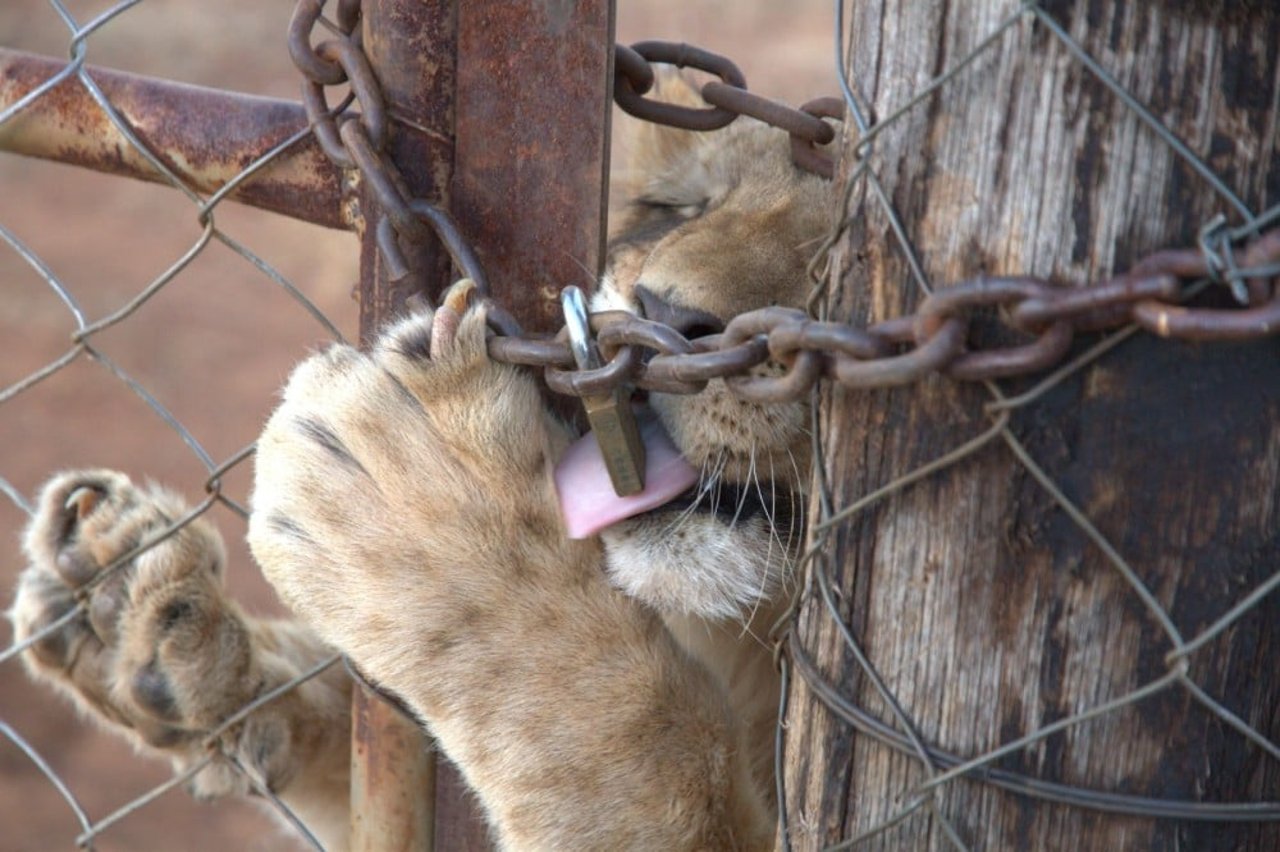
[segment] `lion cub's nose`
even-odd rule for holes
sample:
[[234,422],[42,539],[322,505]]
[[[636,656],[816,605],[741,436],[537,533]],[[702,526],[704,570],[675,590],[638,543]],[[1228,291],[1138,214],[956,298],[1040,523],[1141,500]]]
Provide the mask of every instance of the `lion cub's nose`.
[[687,338],[691,339],[719,333],[724,330],[725,324],[713,314],[696,309],[678,306],[655,293],[645,285],[636,285],[635,291],[641,305],[645,318],[670,326]]

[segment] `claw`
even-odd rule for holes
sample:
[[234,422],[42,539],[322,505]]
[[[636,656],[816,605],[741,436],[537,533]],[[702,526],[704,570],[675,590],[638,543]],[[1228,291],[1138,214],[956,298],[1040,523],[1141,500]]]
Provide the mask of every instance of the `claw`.
[[471,307],[475,300],[477,292],[477,287],[474,281],[468,278],[463,278],[453,284],[445,291],[440,305],[433,318],[431,351],[433,359],[452,346],[462,314]]
[[80,486],[72,492],[64,503],[64,509],[70,511],[74,506],[78,520],[84,520],[97,505],[103,495],[100,490],[89,486]]
[[473,305],[476,297],[477,289],[476,283],[471,278],[462,278],[450,286],[443,295],[442,306],[453,310],[460,315]]

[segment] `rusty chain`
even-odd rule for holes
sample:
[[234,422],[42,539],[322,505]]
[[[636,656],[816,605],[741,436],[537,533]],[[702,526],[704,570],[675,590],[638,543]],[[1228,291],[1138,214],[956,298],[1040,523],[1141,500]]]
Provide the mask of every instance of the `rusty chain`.
[[[834,97],[818,98],[796,109],[748,91],[744,75],[732,61],[727,58],[687,44],[658,41],[644,41],[629,46],[615,45],[615,103],[626,112],[647,121],[690,130],[707,131],[723,128],[740,116],[746,115],[788,132],[791,137],[793,158],[798,166],[828,179],[834,176],[834,161],[818,148],[835,140],[835,130],[824,118],[842,119],[844,112],[843,100]],[[654,87],[656,79],[651,62],[706,72],[720,78],[703,84],[699,93],[709,108],[692,108],[642,97]]]
[[[1245,282],[1250,299],[1243,309],[1187,308],[1178,303],[1185,293],[1184,282],[1212,276],[1214,261],[1201,250],[1160,251],[1143,258],[1130,271],[1086,288],[1066,288],[1032,277],[984,277],[965,281],[927,296],[915,314],[859,327],[844,323],[816,321],[801,310],[771,307],[739,315],[719,334],[690,341],[666,326],[621,312],[596,313],[592,319],[607,364],[596,370],[576,371],[563,340],[533,340],[511,336],[509,327],[500,326],[488,350],[499,361],[546,368],[547,384],[558,393],[580,396],[606,394],[622,383],[664,393],[697,393],[712,379],[721,377],[738,396],[759,402],[799,400],[822,377],[850,388],[891,387],[918,381],[935,372],[969,382],[1037,373],[1060,363],[1078,333],[1100,331],[1134,323],[1158,336],[1197,341],[1253,339],[1280,333],[1280,227],[1251,242],[1229,280]],[[1006,327],[1029,340],[1022,344],[970,350],[968,333],[971,317],[983,308],[996,308]],[[766,363],[786,367],[780,375],[747,375]]]
[[[378,202],[384,216],[376,227],[376,240],[391,282],[399,284],[418,275],[408,262],[399,241],[420,245],[433,234],[443,243],[456,267],[475,281],[482,292],[488,293],[487,280],[475,255],[448,214],[425,199],[411,197],[397,168],[385,156],[390,118],[380,87],[360,44],[361,0],[339,0],[335,22],[323,16],[324,0],[298,0],[290,23],[287,40],[290,57],[304,77],[303,102],[320,148],[338,167],[357,170]],[[350,87],[350,100],[359,107],[359,113],[331,109],[324,89],[343,83]],[[312,34],[320,26],[334,37],[312,44]]]
[[[1064,287],[1038,277],[979,277],[927,295],[915,314],[861,326],[815,320],[803,311],[773,306],[733,317],[723,333],[690,340],[668,326],[623,312],[593,314],[592,325],[607,363],[598,369],[576,370],[563,332],[554,338],[526,336],[512,316],[489,299],[490,356],[501,362],[543,368],[548,386],[557,393],[576,396],[608,394],[623,384],[666,393],[699,393],[712,379],[723,379],[734,394],[757,403],[799,400],[821,378],[852,388],[890,387],[915,382],[937,372],[959,380],[978,381],[1037,373],[1060,363],[1078,333],[1110,329],[1133,323],[1161,337],[1198,341],[1254,339],[1280,333],[1280,227],[1255,238],[1217,222],[1204,229],[1196,249],[1158,251],[1141,259],[1131,270],[1088,287]],[[434,233],[444,244],[455,265],[487,297],[489,291],[483,269],[450,216],[427,200],[408,197],[397,169],[384,155],[390,122],[381,91],[359,44],[360,0],[339,0],[335,22],[323,17],[324,0],[298,0],[289,31],[289,50],[304,78],[304,103],[321,147],[338,166],[359,171],[386,213],[377,227],[378,245],[394,283],[414,276],[399,241],[418,243]],[[742,72],[730,60],[690,45],[652,41],[615,47],[615,100],[622,109],[642,119],[692,130],[715,130],[746,114],[790,133],[796,164],[829,178],[834,166],[820,148],[836,138],[832,125],[823,119],[843,116],[843,103],[833,97],[814,100],[797,110],[748,92]],[[707,108],[692,108],[644,98],[657,81],[652,63],[695,69],[717,77],[699,89]],[[969,323],[977,311],[994,309],[1007,329],[1028,340],[1023,344],[970,349]],[[1205,278],[1227,284],[1243,308],[1185,308],[1186,282]],[[347,83],[358,113],[330,109],[324,87]],[[310,39],[318,25],[334,36],[313,46]]]

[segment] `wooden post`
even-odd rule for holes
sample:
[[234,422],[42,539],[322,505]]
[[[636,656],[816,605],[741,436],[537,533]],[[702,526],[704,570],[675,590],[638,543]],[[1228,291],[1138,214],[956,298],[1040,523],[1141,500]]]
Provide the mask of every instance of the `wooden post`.
[[[1171,636],[1114,565],[1015,455],[1013,443],[998,437],[976,454],[899,492],[836,527],[825,551],[840,614],[926,744],[967,759],[1168,676]],[[1247,217],[1104,86],[1035,13],[1029,13],[975,64],[876,137],[870,161],[935,287],[984,273],[1049,275],[1079,287],[1162,247],[1195,245],[1199,228],[1221,211],[1236,225]],[[1280,360],[1276,341],[1191,345],[1140,334],[1011,416],[1010,435],[1128,562],[1185,640],[1195,637],[1279,569]],[[1255,213],[1280,201],[1280,16],[1274,5],[1059,1],[1044,11],[1191,148]],[[1020,775],[1110,793],[1195,802],[1255,802],[1280,800],[1280,763],[1176,682],[1150,697],[1021,748],[993,765]],[[972,849],[1280,849],[1278,823],[1193,821],[1118,815],[1004,792],[987,783],[957,779],[905,820],[868,838],[858,849],[949,849],[948,826]],[[786,808],[792,849],[811,850],[874,831],[907,806],[927,774],[920,761],[860,734],[826,708],[793,663],[786,736]],[[822,468],[837,510],[989,429],[987,389],[939,378],[892,391],[826,393],[821,419]],[[850,69],[857,95],[881,118],[974,49],[1018,4],[869,0],[852,4]],[[1280,595],[1272,594],[1189,658],[1189,679],[1273,742],[1280,740]],[[911,312],[922,297],[877,194],[865,182],[852,193],[847,231],[833,258],[836,282],[827,306],[832,316],[870,322]],[[814,587],[803,598],[796,641],[825,681],[857,707],[898,728]],[[842,172],[852,171],[857,133],[850,133]],[[1035,382],[1002,382],[1011,395]],[[1222,287],[1206,298],[1228,300]]]

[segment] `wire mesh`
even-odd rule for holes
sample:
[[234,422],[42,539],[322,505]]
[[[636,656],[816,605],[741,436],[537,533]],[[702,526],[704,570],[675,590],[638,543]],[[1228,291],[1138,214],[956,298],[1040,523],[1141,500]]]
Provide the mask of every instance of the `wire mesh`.
[[[0,214],[0,261],[10,334],[0,397],[8,445],[0,472],[0,489],[16,528],[37,510],[24,491],[53,469],[104,459],[198,489],[202,496],[187,512],[110,562],[79,594],[76,606],[32,635],[0,652],[0,676],[8,683],[0,710],[4,775],[7,848],[47,848],[47,844],[138,848],[147,831],[116,827],[139,810],[158,817],[154,802],[211,766],[237,774],[311,846],[320,847],[310,829],[224,743],[223,733],[336,663],[336,656],[277,684],[203,735],[206,754],[173,777],[120,801],[121,794],[150,776],[117,766],[109,775],[87,776],[78,764],[86,755],[68,754],[57,720],[42,720],[46,691],[25,683],[16,661],[24,650],[75,622],[83,622],[94,591],[129,569],[135,559],[211,512],[222,514],[242,540],[251,441],[287,366],[315,343],[344,339],[338,326],[353,327],[355,307],[348,294],[356,263],[350,237],[305,226],[271,224],[260,214],[222,207],[221,202],[240,184],[307,136],[304,129],[252,160],[212,195],[195,190],[141,140],[133,121],[105,95],[85,61],[96,44],[116,62],[154,47],[153,63],[176,75],[200,69],[199,53],[183,52],[183,30],[169,28],[168,9],[138,10],[139,0],[128,0],[80,13],[73,3],[51,0],[39,9],[24,10],[21,46],[46,50],[60,39],[69,57],[59,71],[19,99],[0,108],[0,134],[18,131],[30,110],[55,102],[73,88],[88,94],[103,117],[155,172],[163,190],[130,184],[130,191],[114,194],[119,179],[60,173],[57,166],[5,163],[8,202]],[[65,835],[48,836],[45,797],[33,794],[37,783],[48,783],[70,810]],[[185,37],[198,43],[226,9],[211,17],[195,16]],[[279,43],[289,10],[281,8],[265,30],[270,43]],[[279,48],[281,89],[296,92],[296,78]],[[233,575],[232,584],[265,599],[262,581]],[[21,204],[23,190],[49,193],[50,204]],[[206,70],[214,83],[227,71],[215,55]],[[210,835],[230,845],[247,841],[232,830]],[[280,261],[256,253],[247,243],[261,239]],[[90,737],[77,734],[78,748],[103,752]],[[305,288],[292,283],[298,272],[309,277]],[[205,823],[229,816],[222,808]],[[178,233],[192,223],[194,236]],[[48,457],[71,447],[68,457]]]
[[[914,758],[918,772],[899,790],[861,790],[897,806],[885,808],[886,816],[826,847],[830,850],[863,847],[873,841],[896,849],[889,830],[927,811],[937,830],[936,845],[959,849],[988,848],[996,839],[973,826],[974,813],[956,813],[963,800],[942,795],[960,778],[1015,792],[1032,803],[1059,803],[1116,816],[1227,822],[1280,821],[1280,800],[1214,802],[1155,798],[1129,794],[1122,786],[1096,790],[1048,781],[1000,766],[1001,759],[1169,691],[1182,690],[1229,729],[1271,759],[1280,759],[1280,747],[1244,717],[1269,718],[1269,710],[1227,707],[1191,676],[1190,658],[1250,614],[1280,585],[1280,572],[1272,573],[1198,633],[1187,636],[1133,564],[1153,554],[1124,555],[1042,466],[1010,427],[1010,415],[1034,405],[1052,389],[1117,351],[1137,330],[1132,326],[1107,334],[1071,361],[1015,396],[995,382],[986,383],[985,415],[991,425],[946,454],[875,489],[846,506],[835,506],[818,419],[818,394],[814,395],[815,518],[811,524],[811,539],[801,561],[804,579],[792,610],[777,629],[784,685],[799,677],[817,703],[862,737]],[[836,536],[864,511],[1000,443],[1120,578],[1134,602],[1132,618],[1151,620],[1161,635],[1164,672],[1136,687],[1100,697],[1091,706],[1039,726],[969,758],[922,738],[923,716],[936,728],[941,697],[928,694],[923,702],[909,682],[886,683],[854,629],[850,606],[833,580]],[[934,290],[915,242],[873,165],[876,142],[907,118],[928,107],[934,97],[1014,36],[1047,35],[1195,173],[1239,223],[1227,229],[1221,216],[1201,228],[1201,246],[1212,270],[1232,269],[1230,242],[1255,237],[1280,214],[1280,205],[1258,213],[1220,175],[1098,60],[1040,2],[1022,2],[969,52],[873,124],[859,93],[868,81],[853,80],[846,50],[845,2],[835,0],[835,61],[844,98],[856,128],[844,155],[853,157],[841,209],[847,215],[834,226],[811,270],[816,282],[809,309],[820,314],[827,309],[832,286],[826,253],[841,241],[854,218],[872,209],[884,216],[916,290],[925,295]],[[891,716],[883,720],[848,694],[849,683],[833,683],[801,639],[795,620],[803,601],[831,622],[840,643]],[[801,837],[806,849],[833,827],[798,824],[813,815],[788,813],[783,777],[789,728],[785,695],[776,744],[784,846]],[[1190,283],[1183,295],[1188,300],[1211,286],[1231,285],[1226,275]],[[863,206],[850,203],[855,190],[867,193]],[[904,688],[917,697],[912,703],[898,698]],[[1247,294],[1235,286],[1236,299],[1247,302]],[[1034,74],[1027,85],[1044,85]],[[828,803],[827,819],[838,819]]]

